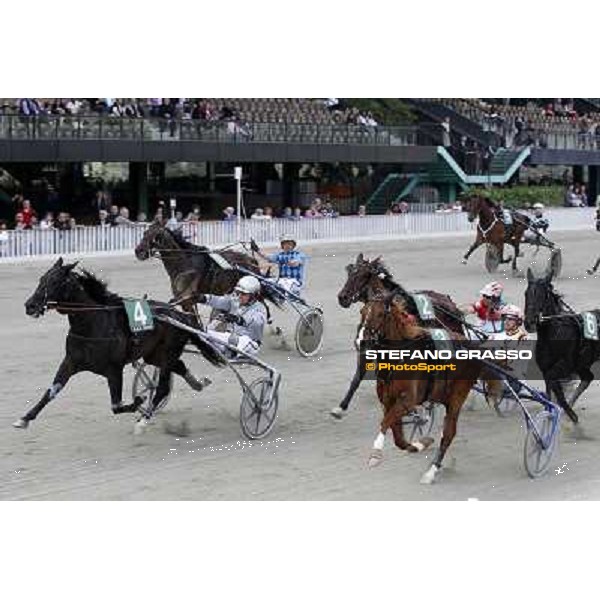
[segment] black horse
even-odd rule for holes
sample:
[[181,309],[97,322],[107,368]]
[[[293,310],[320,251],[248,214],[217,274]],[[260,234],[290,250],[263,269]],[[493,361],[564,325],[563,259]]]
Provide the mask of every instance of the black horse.
[[[578,424],[578,417],[572,408],[575,402],[594,380],[591,366],[600,359],[600,342],[586,339],[583,334],[583,317],[575,312],[566,304],[561,295],[554,290],[550,275],[538,280],[528,269],[528,285],[525,296],[525,326],[528,331],[537,332],[536,361],[545,380],[548,397],[553,393],[561,407],[574,423]],[[570,399],[566,399],[561,382],[572,380],[573,375],[577,375],[581,382]],[[597,332],[600,310],[591,311],[595,318],[595,326]]]
[[[145,261],[155,254],[159,256],[170,279],[172,289],[175,299],[182,300],[181,304],[184,309],[189,310],[193,308],[193,297],[198,294],[209,294],[223,295],[231,292],[240,278],[247,273],[235,269],[238,266],[261,276],[258,262],[251,255],[231,250],[215,252],[204,246],[198,246],[186,240],[180,231],[169,229],[156,220],[148,229],[135,249],[135,254],[138,260]],[[261,301],[266,300],[278,307],[282,306],[282,299],[263,285]],[[269,323],[271,321],[269,307],[265,304]]]
[[[395,280],[380,258],[369,261],[361,253],[354,264],[350,264],[346,268],[348,276],[345,284],[338,294],[338,302],[342,308],[348,308],[353,304],[359,302],[365,304],[380,296],[390,293],[396,298],[404,302],[407,312],[414,316],[418,324],[425,325],[422,321],[413,295]],[[441,327],[458,334],[463,334],[463,326],[464,320],[459,309],[448,295],[432,291],[420,291],[415,293],[425,295],[430,299],[435,315],[436,321]],[[347,413],[350,403],[364,376],[360,368],[360,355],[357,366],[348,390],[339,406],[332,409],[330,414],[334,417],[340,419]],[[365,333],[362,320],[358,327],[356,342],[357,348],[364,337]]]
[[66,353],[50,387],[39,402],[13,425],[24,429],[65,386],[71,377],[81,372],[89,371],[106,378],[109,384],[113,414],[132,413],[138,410],[143,400],[137,397],[131,405],[122,405],[123,368],[128,364],[141,359],[160,369],[160,376],[151,412],[170,391],[171,372],[181,376],[194,389],[201,391],[205,385],[192,375],[180,357],[187,343],[191,341],[208,361],[216,366],[224,365],[224,359],[213,347],[173,325],[160,320],[160,316],[169,317],[189,326],[195,326],[194,317],[175,310],[165,303],[149,302],[153,312],[156,316],[154,330],[137,334],[131,332],[122,298],[108,291],[105,283],[83,269],[81,273],[74,272],[75,264],[64,264],[61,257],[41,278],[35,291],[25,304],[26,314],[38,318],[51,308],[68,317],[70,326],[66,341]]

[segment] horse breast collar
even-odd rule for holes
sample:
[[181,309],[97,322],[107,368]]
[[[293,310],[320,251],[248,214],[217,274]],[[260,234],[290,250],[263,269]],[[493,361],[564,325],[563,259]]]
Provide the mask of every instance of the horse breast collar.
[[498,217],[494,212],[494,217],[491,224],[485,229],[481,226],[481,222],[479,220],[478,224],[478,228],[484,238],[486,238],[488,233],[489,233],[498,221]]

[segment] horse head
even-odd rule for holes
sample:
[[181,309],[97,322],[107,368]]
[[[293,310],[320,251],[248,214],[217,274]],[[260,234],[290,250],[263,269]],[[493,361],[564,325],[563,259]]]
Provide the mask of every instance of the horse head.
[[544,315],[552,315],[557,313],[559,309],[558,304],[558,297],[553,288],[552,281],[552,273],[542,278],[536,278],[530,268],[527,273],[528,285],[525,294],[525,318],[524,323],[527,330],[533,333],[537,331],[540,319]]
[[135,250],[135,255],[138,260],[143,261],[148,260],[154,253],[157,250],[165,247],[167,239],[168,231],[161,221],[155,220],[150,226],[143,235],[142,239],[136,247]]
[[354,303],[360,301],[365,302],[368,298],[375,279],[383,281],[389,277],[389,273],[383,264],[381,256],[371,261],[365,260],[362,252],[357,258],[356,262],[346,267],[347,277],[346,283],[338,294],[338,301],[341,307],[348,308]]
[[67,292],[68,285],[71,281],[71,273],[78,263],[64,264],[62,257],[40,278],[37,288],[25,303],[26,314],[35,318],[42,316],[50,303],[58,303],[64,300]]
[[468,220],[470,223],[474,222],[477,218],[479,214],[481,207],[483,199],[479,196],[472,195],[468,197],[465,203],[468,213]]

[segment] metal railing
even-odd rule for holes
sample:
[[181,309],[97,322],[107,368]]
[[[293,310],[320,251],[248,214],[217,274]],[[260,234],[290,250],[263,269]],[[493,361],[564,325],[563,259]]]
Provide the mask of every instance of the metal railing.
[[[300,243],[308,244],[323,241],[337,241],[341,242],[404,238],[474,232],[476,225],[469,223],[465,213],[409,213],[391,216],[343,217],[293,221],[281,219],[262,221],[247,220],[243,222],[242,237],[246,240],[252,238],[261,244],[276,244],[281,234],[292,233]],[[10,231],[0,232],[0,260],[29,258],[37,256],[106,254],[133,251],[149,225],[140,224],[131,226],[105,227],[80,227],[70,231],[42,230]],[[235,222],[201,222],[182,224],[184,235],[193,243],[216,247],[232,244],[238,241]],[[594,208],[556,208],[548,211],[552,231],[593,229],[594,225]]]
[[[351,144],[385,146],[405,146],[418,144],[419,127],[413,126],[400,126],[386,127],[380,126],[253,122],[247,123],[232,121],[209,121],[186,119],[158,119],[99,116],[23,116],[11,114],[0,114],[0,139],[13,140],[133,140],[174,142],[187,141],[243,144],[248,143],[305,143],[326,145],[339,144]],[[425,139],[432,139],[431,126],[422,132]]]

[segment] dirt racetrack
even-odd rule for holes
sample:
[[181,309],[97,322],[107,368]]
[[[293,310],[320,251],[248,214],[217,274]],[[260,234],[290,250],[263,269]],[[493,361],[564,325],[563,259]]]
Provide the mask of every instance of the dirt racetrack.
[[[366,462],[377,430],[380,413],[372,382],[363,383],[345,421],[333,421],[328,412],[343,396],[356,359],[352,344],[359,308],[339,309],[335,296],[345,280],[344,266],[361,250],[372,256],[383,254],[396,279],[410,289],[432,289],[450,293],[457,302],[470,301],[489,278],[483,268],[483,251],[476,253],[467,267],[459,262],[471,238],[456,237],[305,247],[311,257],[307,298],[325,309],[326,340],[320,360],[304,360],[294,351],[279,350],[268,336],[261,356],[282,371],[283,381],[278,422],[268,440],[250,443],[243,439],[238,422],[240,391],[227,372],[218,372],[191,356],[185,358],[194,373],[213,376],[214,386],[198,395],[178,379],[170,405],[143,436],[133,437],[133,416],[112,417],[106,381],[89,374],[78,375],[25,432],[10,426],[47,388],[62,357],[67,320],[53,312],[36,321],[26,316],[22,305],[51,261],[0,265],[0,288],[2,396],[0,406],[0,499],[191,499],[195,500],[262,499],[391,499],[443,500],[464,499],[600,499],[600,395],[595,383],[577,407],[589,439],[577,440],[562,432],[552,469],[540,480],[528,480],[522,465],[524,422],[518,413],[501,419],[480,400],[473,411],[464,411],[447,464],[434,486],[418,484],[432,454],[408,455],[399,452],[388,437],[383,465],[369,470]],[[600,249],[596,232],[557,233],[552,238],[563,245],[564,268],[558,287],[577,310],[599,307],[599,280],[582,276]],[[167,299],[170,294],[166,275],[158,261],[138,262],[132,257],[83,259],[83,264],[109,281],[110,289],[121,294]],[[525,280],[509,278],[508,271],[497,275],[506,285],[508,299],[522,306]],[[164,432],[164,424],[178,425],[186,421],[191,435],[177,438]],[[128,371],[125,401],[129,401],[132,369]],[[277,320],[290,327],[294,322],[290,313]]]

